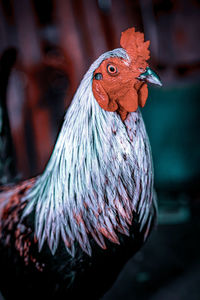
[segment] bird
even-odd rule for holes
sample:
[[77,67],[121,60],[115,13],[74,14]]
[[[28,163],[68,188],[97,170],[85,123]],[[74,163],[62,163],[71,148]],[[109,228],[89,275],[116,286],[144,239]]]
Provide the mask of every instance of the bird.
[[33,178],[17,183],[2,186],[0,192],[0,289],[5,299],[47,299],[100,299],[111,287],[126,262],[144,245],[156,223],[157,207],[154,186],[153,164],[150,144],[143,119],[139,107],[144,107],[148,96],[148,83],[162,85],[160,78],[149,66],[148,61],[150,57],[149,41],[144,42],[144,35],[133,27],[122,32],[120,40],[121,47],[102,54],[90,67],[83,78],[64,117],[64,121],[51,156],[43,173]]

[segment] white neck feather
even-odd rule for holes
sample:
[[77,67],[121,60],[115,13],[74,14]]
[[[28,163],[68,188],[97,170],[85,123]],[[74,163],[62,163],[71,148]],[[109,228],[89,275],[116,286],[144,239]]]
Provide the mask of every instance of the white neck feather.
[[[90,234],[101,247],[105,247],[103,235],[117,243],[117,231],[128,233],[128,223],[131,223],[133,211],[139,211],[138,204],[141,186],[141,180],[147,177],[147,173],[152,173],[151,160],[148,140],[140,112],[131,113],[124,124],[117,113],[104,111],[98,104],[92,93],[92,79],[94,70],[107,55],[103,55],[94,63],[86,74],[75,95],[71,105],[66,114],[64,122],[52,155],[44,172],[37,180],[35,184],[23,200],[28,201],[23,217],[35,210],[35,233],[41,250],[46,239],[53,254],[57,250],[60,234],[65,244],[68,252],[74,255],[74,240],[78,241],[84,251],[91,255],[89,236]],[[150,194],[144,194],[141,202],[146,201],[150,203],[152,199],[152,175],[150,180],[146,179],[145,192]],[[125,56],[122,49],[112,55]],[[129,137],[133,134],[133,142]],[[127,127],[131,127],[129,133]]]

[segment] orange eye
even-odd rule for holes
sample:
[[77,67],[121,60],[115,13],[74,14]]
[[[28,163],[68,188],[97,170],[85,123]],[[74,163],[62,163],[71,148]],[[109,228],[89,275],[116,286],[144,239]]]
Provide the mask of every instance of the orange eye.
[[114,65],[110,64],[107,66],[107,70],[109,74],[114,75],[119,71],[117,69]]

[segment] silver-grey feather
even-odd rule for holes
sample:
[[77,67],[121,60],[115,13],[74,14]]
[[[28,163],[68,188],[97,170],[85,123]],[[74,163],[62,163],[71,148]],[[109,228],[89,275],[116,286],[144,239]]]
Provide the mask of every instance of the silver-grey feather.
[[37,180],[23,200],[28,202],[23,214],[23,219],[35,209],[35,232],[40,250],[46,240],[53,254],[54,254],[58,246],[60,235],[69,253],[74,256],[74,241],[77,241],[86,253],[91,254],[91,247],[89,241],[90,234],[101,247],[105,248],[104,235],[117,243],[117,231],[128,235],[133,210],[140,215],[141,230],[149,220],[152,210],[153,184],[153,171],[150,147],[140,110],[129,114],[124,124],[116,112],[109,112],[101,109],[93,95],[92,90],[93,73],[102,61],[112,56],[120,57],[128,61],[129,59],[124,49],[116,49],[102,55],[93,63],[83,79],[66,114],[64,122],[53,152],[44,172]]

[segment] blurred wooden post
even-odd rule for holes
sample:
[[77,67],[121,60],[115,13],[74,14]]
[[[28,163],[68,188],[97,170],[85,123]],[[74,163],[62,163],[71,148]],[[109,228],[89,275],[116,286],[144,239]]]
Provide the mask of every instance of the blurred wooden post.
[[[116,38],[117,36],[118,47],[120,47],[120,40],[121,32],[125,30],[129,27],[129,24],[127,14],[127,6],[125,1],[124,1],[117,0],[112,2],[111,19],[112,17],[113,27],[115,28]],[[133,20],[132,21],[133,23]]]
[[[27,85],[26,97],[25,101],[27,101],[26,106],[26,117],[32,118],[33,126],[33,136],[35,143],[36,156],[38,160],[34,172],[40,172],[44,167],[49,157],[52,146],[52,141],[50,133],[49,114],[47,109],[39,107],[39,101],[41,96],[37,81],[36,76],[40,66],[42,56],[40,46],[39,35],[37,29],[33,8],[30,0],[21,0],[20,2],[17,0],[13,0],[14,14],[17,28],[18,40],[22,64],[26,75],[28,80]],[[21,162],[24,166],[24,157],[20,156]],[[24,119],[24,127],[26,125]],[[19,147],[23,147],[20,144]]]
[[93,52],[93,57],[90,58],[90,63],[91,63],[95,60],[102,54],[108,50],[108,49],[104,35],[99,12],[97,4],[97,2],[93,0],[89,0],[87,1],[83,1],[83,12],[85,16],[85,20],[87,27],[88,32]]
[[78,85],[85,71],[86,62],[85,62],[83,54],[83,49],[79,39],[78,30],[77,32],[75,17],[73,12],[72,5],[70,0],[54,0],[54,5],[56,22],[58,26],[59,39],[59,43],[62,50],[65,56],[66,61],[68,65],[68,74],[70,82],[70,91],[68,91],[68,97],[66,100],[68,106],[70,101],[70,100]]
[[22,58],[23,65],[27,70],[32,67],[39,63],[41,59],[41,53],[39,43],[38,33],[36,27],[35,20],[33,12],[33,8],[31,4],[30,0],[13,0],[13,4],[15,20],[17,28],[18,38],[18,46],[20,50],[21,60]]

